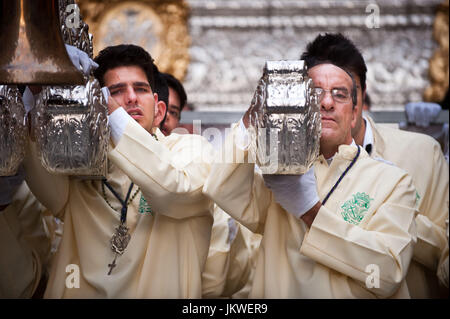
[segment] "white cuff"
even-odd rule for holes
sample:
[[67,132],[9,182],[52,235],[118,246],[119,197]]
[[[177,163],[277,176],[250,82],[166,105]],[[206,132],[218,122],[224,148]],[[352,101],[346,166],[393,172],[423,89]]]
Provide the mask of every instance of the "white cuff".
[[240,150],[245,151],[249,148],[250,140],[249,135],[247,129],[244,124],[242,118],[239,122],[239,128],[235,136],[235,141],[236,145]]
[[116,145],[117,145],[124,132],[126,127],[129,120],[132,120],[131,116],[125,111],[123,107],[119,107],[119,108],[112,112],[108,117],[108,124],[110,128],[111,134],[111,138],[115,146]]

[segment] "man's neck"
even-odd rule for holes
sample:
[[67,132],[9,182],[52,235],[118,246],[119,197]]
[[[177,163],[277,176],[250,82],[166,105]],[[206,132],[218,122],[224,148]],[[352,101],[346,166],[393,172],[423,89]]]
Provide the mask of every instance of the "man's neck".
[[353,140],[350,136],[350,140],[345,143],[339,145],[331,145],[321,144],[320,149],[320,154],[323,155],[326,160],[328,160],[334,157],[334,155],[338,152],[339,148],[340,145],[356,145],[354,139]]
[[324,157],[325,159],[329,159],[333,157],[337,152],[338,151],[338,147],[325,147],[321,148],[321,153]]

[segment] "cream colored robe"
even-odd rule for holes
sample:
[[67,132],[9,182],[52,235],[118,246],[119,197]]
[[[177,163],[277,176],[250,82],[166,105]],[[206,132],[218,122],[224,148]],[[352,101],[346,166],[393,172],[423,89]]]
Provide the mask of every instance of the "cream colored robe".
[[[262,176],[255,173],[253,164],[226,163],[214,164],[203,191],[223,209],[251,230],[263,234],[250,298],[409,298],[408,289],[404,279],[412,257],[415,240],[415,189],[409,176],[401,169],[373,160],[363,149],[358,160],[325,205],[321,207],[310,230],[303,221],[284,211],[282,207],[274,201],[271,191],[265,187]],[[329,167],[322,155],[314,164],[319,197],[323,199],[356,154],[356,147],[342,144]],[[364,217],[358,226],[343,219],[352,208]],[[375,275],[374,266],[379,268],[379,284],[369,289],[366,283]],[[248,158],[248,152],[235,149],[237,157]],[[363,209],[361,197],[368,199],[367,210]],[[233,139],[234,132],[228,138]],[[356,198],[356,205],[351,201]]]
[[43,222],[42,215],[45,209],[36,199],[30,191],[26,183],[24,181],[14,195],[13,200],[7,208],[0,212],[0,298],[31,298],[36,290],[43,274],[47,271],[47,265],[50,254],[50,239],[45,230]]
[[[428,135],[404,131],[376,124],[372,119],[368,118],[371,124],[374,138],[372,157],[380,157],[391,162],[408,172],[411,176],[418,193],[419,203],[419,214],[416,218],[418,243],[415,247],[413,261],[406,277],[412,298],[431,298],[439,297],[439,291],[437,274],[439,267],[448,267],[448,239],[446,235],[447,223],[449,216],[449,169],[438,142]],[[448,279],[441,279],[448,285]]]
[[207,259],[202,276],[202,282],[203,298],[229,298],[238,293],[240,298],[245,298],[249,295],[247,286],[251,286],[251,280],[254,270],[255,257],[259,246],[257,239],[260,235],[251,233],[247,228],[238,223],[219,207],[215,204],[214,211],[214,221],[211,233],[211,240]]
[[[131,239],[123,255],[118,257],[111,275],[106,275],[115,256],[110,247],[110,239],[120,221],[120,203],[105,186],[107,199],[118,211],[109,207],[102,194],[101,181],[72,179],[48,174],[36,160],[35,156],[26,157],[26,169],[29,183],[37,197],[53,212],[64,220],[64,230],[59,249],[54,259],[45,298],[201,298],[201,276],[209,247],[213,203],[202,194],[202,188],[209,171],[213,157],[211,145],[201,136],[172,134],[167,138],[157,129],[158,142],[135,121],[130,120],[118,144],[108,152],[112,165],[108,180],[124,199],[131,181],[135,183],[132,194],[140,187],[141,191],[128,207],[127,225],[130,229]],[[144,204],[139,212],[142,194],[154,212],[150,213]],[[77,273],[79,269],[79,288],[77,288]]]

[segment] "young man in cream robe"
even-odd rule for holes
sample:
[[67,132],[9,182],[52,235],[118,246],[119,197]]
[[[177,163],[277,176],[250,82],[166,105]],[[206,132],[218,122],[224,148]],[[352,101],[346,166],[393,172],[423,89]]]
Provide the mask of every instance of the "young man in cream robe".
[[310,50],[312,54],[305,58],[307,64],[313,64],[315,60],[327,60],[334,64],[350,70],[355,79],[357,86],[356,124],[352,131],[352,135],[356,143],[364,147],[371,157],[388,161],[403,169],[411,175],[417,191],[418,209],[419,213],[415,219],[417,227],[417,243],[414,250],[414,255],[406,278],[410,292],[412,298],[431,298],[442,297],[443,288],[439,287],[438,279],[448,291],[448,239],[446,232],[448,226],[449,206],[449,173],[448,166],[438,142],[428,135],[400,130],[377,124],[368,116],[363,116],[362,112],[366,86],[366,67],[363,56],[353,43],[339,34],[328,34],[317,39],[311,46]]
[[122,205],[113,193],[99,180],[82,180],[53,175],[44,170],[37,159],[35,145],[30,143],[29,153],[26,159],[27,180],[33,192],[46,207],[64,221],[64,232],[58,251],[53,261],[48,285],[45,294],[45,298],[201,298],[201,276],[208,250],[212,220],[212,202],[202,194],[202,186],[208,174],[213,156],[212,148],[207,141],[199,136],[173,134],[167,138],[157,128],[165,113],[164,104],[158,102],[157,94],[153,93],[153,62],[149,54],[141,48],[133,45],[120,45],[103,49],[95,60],[100,66],[93,72],[102,86],[108,87],[110,94],[108,106],[111,141],[108,156],[110,163],[107,181],[123,201],[130,192],[125,225],[129,228],[130,240],[122,255],[117,255],[111,250],[110,240],[120,222]]
[[[262,176],[254,172],[254,163],[214,163],[203,191],[223,209],[252,231],[263,234],[250,298],[409,298],[405,277],[411,260],[416,239],[415,224],[415,189],[409,176],[402,170],[370,158],[366,151],[361,148],[357,160],[323,206],[323,200],[358,153],[358,148],[351,137],[351,127],[355,125],[355,104],[356,86],[348,72],[331,64],[325,63],[309,68],[309,74],[317,87],[322,89],[321,101],[322,129],[320,147],[321,154],[307,174],[297,176]],[[249,146],[242,143],[245,137],[252,106],[239,124],[235,126],[225,145],[233,145],[236,158],[249,159]],[[252,103],[258,98],[258,88]]]

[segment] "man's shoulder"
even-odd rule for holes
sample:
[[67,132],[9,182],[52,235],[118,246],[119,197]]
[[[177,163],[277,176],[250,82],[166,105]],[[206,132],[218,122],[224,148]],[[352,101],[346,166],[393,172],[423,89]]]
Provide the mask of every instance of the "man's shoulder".
[[200,135],[194,134],[185,134],[171,133],[171,134],[161,139],[161,142],[179,157],[192,158],[201,158],[203,162],[207,162],[209,163],[213,161],[215,156],[215,151],[213,147],[206,138]]
[[377,124],[373,129],[382,137],[387,148],[391,149],[395,149],[396,151],[400,151],[404,150],[410,152],[419,152],[424,153],[424,150],[431,150],[435,148],[440,148],[439,143],[432,137],[426,134],[422,133],[407,131],[396,128],[391,127],[381,124]]
[[166,144],[176,145],[181,144],[189,145],[194,146],[199,144],[202,145],[207,145],[212,147],[212,146],[205,137],[202,136],[197,134],[187,134],[171,133],[171,134],[163,138],[163,142]]
[[408,174],[404,169],[398,166],[394,163],[381,157],[377,156],[363,156],[360,161],[360,168],[367,171],[371,171],[372,173],[380,178],[385,178],[383,177],[389,176],[393,178],[402,178],[403,176]]

